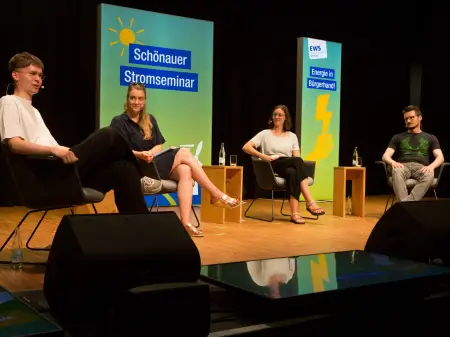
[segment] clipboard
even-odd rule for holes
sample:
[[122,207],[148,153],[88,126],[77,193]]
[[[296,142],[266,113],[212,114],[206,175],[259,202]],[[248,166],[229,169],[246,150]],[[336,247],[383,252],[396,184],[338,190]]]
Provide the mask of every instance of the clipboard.
[[178,147],[172,146],[170,147],[155,154],[154,154],[153,158],[156,158],[166,153],[174,150],[180,148]]

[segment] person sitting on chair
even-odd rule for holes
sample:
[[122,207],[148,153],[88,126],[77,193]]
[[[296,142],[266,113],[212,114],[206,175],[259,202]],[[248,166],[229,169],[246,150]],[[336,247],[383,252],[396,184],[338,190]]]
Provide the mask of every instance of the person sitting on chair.
[[[301,192],[306,200],[306,210],[316,217],[325,214],[324,210],[317,205],[310,194],[307,177],[303,169],[303,161],[300,155],[300,151],[298,139],[296,135],[289,131],[291,128],[291,118],[288,108],[284,105],[277,105],[273,110],[269,122],[269,128],[261,131],[257,134],[242,147],[243,151],[249,154],[270,162],[275,173],[286,179],[287,190],[290,196],[289,200],[291,211],[291,221],[297,224],[304,224],[305,221],[298,212],[298,205]],[[261,152],[258,151],[257,148],[261,148]]]
[[187,148],[174,149],[154,158],[154,155],[162,151],[162,145],[165,141],[154,116],[146,112],[146,89],[144,85],[139,83],[131,83],[128,88],[126,98],[125,111],[113,118],[110,125],[117,130],[130,142],[134,155],[141,160],[148,163],[154,161],[159,173],[161,179],[173,179],[178,181],[178,198],[180,206],[180,213],[181,221],[192,236],[203,236],[202,231],[194,227],[190,222],[190,216],[192,197],[192,178],[203,188],[207,190],[212,196],[211,203],[216,206],[231,209],[239,206],[242,202],[225,194],[214,185],[207,176],[198,162]]
[[[398,201],[417,201],[422,199],[432,184],[434,177],[434,170],[444,162],[444,157],[437,137],[431,134],[424,132],[421,128],[422,114],[420,109],[416,106],[410,105],[403,109],[403,116],[407,131],[394,135],[390,141],[382,159],[385,163],[392,166],[392,183],[394,192]],[[408,195],[406,180],[411,178],[417,180],[417,183]],[[435,159],[430,164],[430,151],[434,155]],[[399,152],[395,161],[391,158],[397,150]]]
[[116,205],[120,213],[149,213],[141,189],[141,176],[137,162],[127,141],[113,128],[105,128],[93,133],[82,142],[70,148],[59,145],[50,132],[43,120],[40,113],[32,104],[32,97],[39,92],[42,85],[44,64],[39,58],[27,52],[15,54],[9,61],[9,67],[14,85],[14,95],[6,95],[0,98],[0,139],[7,144],[13,153],[25,155],[57,156],[64,164],[72,164],[77,163],[78,172],[83,186],[92,188],[104,193],[114,189]]

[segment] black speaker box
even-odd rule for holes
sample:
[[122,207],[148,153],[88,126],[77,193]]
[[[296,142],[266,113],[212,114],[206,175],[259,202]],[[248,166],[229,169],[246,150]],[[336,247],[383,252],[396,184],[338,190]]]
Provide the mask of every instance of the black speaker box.
[[375,226],[368,239],[365,248],[366,251],[374,252],[390,256],[403,258],[425,262],[438,258],[443,261],[448,259],[450,255],[450,200],[423,200],[425,201],[399,202],[395,204],[383,215]]
[[67,329],[87,327],[107,321],[107,317],[115,305],[120,305],[119,300],[131,289],[154,284],[177,283],[196,283],[199,277],[201,264],[198,249],[174,212],[158,212],[154,213],[129,215],[115,214],[81,215],[65,215],[56,232],[48,260],[44,281],[44,293],[53,316]]

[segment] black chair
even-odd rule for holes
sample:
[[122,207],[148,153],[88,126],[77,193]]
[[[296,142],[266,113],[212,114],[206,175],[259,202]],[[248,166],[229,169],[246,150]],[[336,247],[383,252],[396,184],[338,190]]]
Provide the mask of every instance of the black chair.
[[9,236],[0,248],[0,253],[14,235],[16,227],[18,229],[30,214],[40,212],[44,212],[31,234],[26,243],[26,247],[31,250],[40,250],[49,251],[49,247],[43,248],[34,248],[30,246],[31,240],[47,214],[48,211],[66,208],[70,208],[71,213],[74,214],[72,206],[79,206],[88,204],[92,204],[96,214],[97,212],[94,204],[100,202],[104,199],[105,195],[98,191],[90,188],[82,187],[76,166],[64,164],[60,159],[52,156],[28,156],[13,153],[5,143],[1,143],[1,150],[12,177],[14,185],[20,200],[18,206],[24,206],[29,209]]
[[[159,211],[159,207],[157,199],[157,195],[176,192],[178,187],[178,182],[174,180],[170,179],[161,179],[160,175],[158,171],[157,167],[154,162],[146,163],[140,160],[138,160],[140,166],[143,172],[146,176],[162,182],[162,188],[160,192],[154,194],[144,193],[144,195],[151,195],[155,197],[151,206],[150,209],[151,212],[156,202],[157,211]],[[200,226],[200,222],[198,218],[193,205],[192,204],[191,208],[194,215],[197,223],[194,227],[199,228]]]
[[[449,163],[444,163],[436,168],[434,172],[434,177],[433,181],[431,185],[431,189],[433,190],[436,201],[438,198],[436,190],[439,185],[440,180],[445,166],[450,165]],[[384,169],[387,183],[393,191],[392,174],[392,166],[387,164],[382,161],[377,161],[374,163],[382,165]],[[419,182],[416,180],[411,178],[406,180],[406,185],[409,192]],[[392,206],[396,197],[393,192],[388,198],[386,203],[384,213],[388,208],[389,201],[391,201],[391,206]]]
[[[287,199],[286,182],[284,178],[280,177],[274,173],[271,163],[258,158],[252,157],[252,164],[258,187],[263,190],[271,191],[272,208],[271,219],[269,220],[263,218],[247,215],[251,207],[258,198],[253,199],[253,200],[247,209],[244,214],[246,217],[264,221],[272,222],[274,219],[274,200],[275,202],[274,194],[276,191],[280,191],[284,192],[280,213],[285,216],[289,216],[290,214],[283,213],[283,209],[284,203]],[[308,186],[314,185],[315,166],[317,162],[304,160],[304,168],[305,172],[308,177]],[[312,217],[308,217],[302,216],[303,218],[315,220],[319,218],[318,216]]]

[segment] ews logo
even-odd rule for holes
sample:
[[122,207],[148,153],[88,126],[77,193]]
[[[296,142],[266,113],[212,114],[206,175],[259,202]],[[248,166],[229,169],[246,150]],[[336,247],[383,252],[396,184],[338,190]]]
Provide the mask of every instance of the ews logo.
[[308,50],[309,58],[312,59],[323,59],[327,58],[327,46],[326,41],[308,38]]

